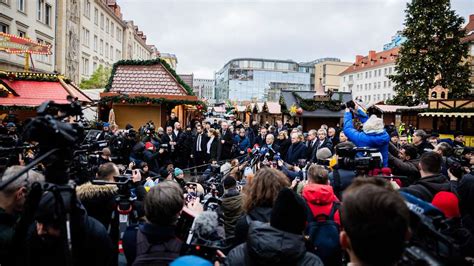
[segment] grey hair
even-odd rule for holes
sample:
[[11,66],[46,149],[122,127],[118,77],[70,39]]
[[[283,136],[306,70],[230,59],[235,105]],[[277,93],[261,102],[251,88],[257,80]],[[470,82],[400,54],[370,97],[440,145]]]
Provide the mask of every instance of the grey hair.
[[[10,183],[7,187],[0,192],[9,195],[15,192],[22,187],[30,187],[32,183],[37,182],[44,182],[45,179],[43,175],[33,170],[29,170],[18,178]],[[25,169],[25,167],[16,165],[7,168],[0,180],[2,183],[9,180],[21,171]]]

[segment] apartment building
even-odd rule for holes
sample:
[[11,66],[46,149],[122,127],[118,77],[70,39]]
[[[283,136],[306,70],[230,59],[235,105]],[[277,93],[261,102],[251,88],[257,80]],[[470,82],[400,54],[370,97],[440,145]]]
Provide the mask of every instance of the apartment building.
[[133,19],[125,22],[125,30],[124,28],[125,33],[124,38],[124,59],[145,60],[151,59],[154,51],[151,47],[146,44],[146,36],[143,32],[139,30],[138,26],[134,25]]

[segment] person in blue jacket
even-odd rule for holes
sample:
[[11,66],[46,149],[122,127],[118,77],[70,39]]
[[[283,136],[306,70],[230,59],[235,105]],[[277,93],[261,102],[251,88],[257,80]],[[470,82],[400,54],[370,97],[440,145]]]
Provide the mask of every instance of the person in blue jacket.
[[248,151],[246,150],[251,147],[250,144],[249,138],[246,136],[246,132],[244,128],[241,128],[238,135],[234,137],[234,144],[236,144],[237,145],[236,156],[239,156],[244,154]]
[[358,147],[362,147],[377,148],[380,152],[382,156],[383,163],[383,167],[388,167],[388,147],[390,139],[389,135],[384,128],[384,124],[382,119],[374,115],[369,118],[364,110],[358,105],[356,115],[363,124],[363,129],[361,133],[353,127],[353,117],[351,111],[347,107],[344,117],[344,122],[343,129],[344,133],[348,138],[352,142]]

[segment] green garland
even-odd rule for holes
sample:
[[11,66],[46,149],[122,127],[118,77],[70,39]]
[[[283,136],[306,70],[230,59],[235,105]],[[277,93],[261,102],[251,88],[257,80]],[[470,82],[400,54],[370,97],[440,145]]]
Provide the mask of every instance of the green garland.
[[[40,73],[28,72],[0,72],[0,78],[7,79],[17,80],[34,81],[56,82],[58,82],[59,78],[57,74]],[[69,84],[71,80],[64,78],[63,80],[67,83]]]
[[283,96],[280,96],[279,103],[281,106],[281,110],[284,115],[290,115],[290,113],[287,107],[285,100]]
[[317,101],[313,99],[305,99],[301,97],[298,93],[294,92],[293,91],[293,95],[302,109],[306,111],[314,111],[318,109],[327,109],[331,111],[340,111],[340,109],[341,101],[334,100],[326,101]]
[[118,95],[116,96],[109,96],[103,97],[99,100],[99,104],[104,105],[109,102],[118,103],[141,104],[145,103],[154,104],[171,104],[178,105],[183,104],[202,105],[202,110],[207,110],[206,103],[201,101],[183,100],[173,100],[162,98],[151,98],[143,96],[134,97],[130,97],[127,95]]
[[123,65],[142,65],[146,66],[151,65],[162,64],[176,79],[180,85],[184,87],[188,95],[194,95],[193,89],[181,79],[179,75],[176,73],[174,69],[172,69],[166,61],[160,58],[155,58],[157,59],[145,60],[122,60],[118,61],[113,65],[110,77],[108,83],[105,87],[105,92],[109,92],[111,88],[114,76],[115,76],[116,70],[118,66]]

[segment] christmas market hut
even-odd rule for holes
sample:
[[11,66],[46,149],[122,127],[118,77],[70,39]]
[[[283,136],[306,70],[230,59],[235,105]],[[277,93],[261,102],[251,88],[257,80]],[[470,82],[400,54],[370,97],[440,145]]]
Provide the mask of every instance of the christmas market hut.
[[103,121],[108,121],[109,111],[113,110],[115,115],[116,123],[120,128],[124,128],[128,123],[137,128],[152,120],[156,126],[165,126],[167,120],[172,111],[174,112],[183,126],[188,124],[195,115],[205,112],[206,108],[193,93],[192,89],[186,84],[164,60],[159,58],[145,61],[125,60],[119,61],[113,65],[111,76],[105,90],[101,95],[99,113],[99,119]]
[[281,111],[281,107],[280,103],[276,102],[256,102],[252,103],[249,103],[246,110],[249,115],[251,121],[257,121],[260,125],[264,125],[268,122],[271,125],[275,124],[277,120],[281,120],[282,113]]
[[381,102],[373,105],[368,108],[368,112],[371,114],[374,114],[383,119],[385,125],[390,125],[388,124],[394,123],[394,125],[398,127],[401,123],[405,123],[405,125],[412,125],[418,128],[419,124],[418,114],[420,110],[423,110],[427,108],[426,104],[415,106],[410,107],[399,105],[388,105]]
[[53,101],[61,104],[68,103],[67,96],[71,96],[86,104],[91,104],[92,100],[80,90],[77,86],[61,75],[54,74],[27,72],[10,72],[0,71],[0,117],[4,120],[7,116],[14,117],[15,121],[22,121],[28,118],[36,116],[36,108],[46,101]]
[[280,101],[281,106],[284,117],[284,121],[293,120],[303,126],[304,129],[319,128],[323,123],[334,128],[338,123],[342,125],[344,113],[343,108],[341,111],[341,104],[342,104],[352,99],[352,94],[349,92],[334,92],[330,91],[326,93],[320,81],[320,84],[316,91],[302,91],[282,90]]

